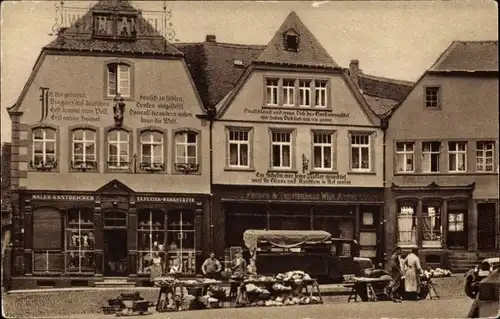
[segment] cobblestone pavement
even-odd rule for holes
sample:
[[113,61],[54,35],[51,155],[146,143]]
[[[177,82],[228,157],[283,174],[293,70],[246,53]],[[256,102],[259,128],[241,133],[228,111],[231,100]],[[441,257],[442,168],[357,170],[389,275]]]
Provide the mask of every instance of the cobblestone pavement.
[[[303,319],[344,318],[461,318],[465,317],[473,300],[465,297],[438,300],[412,301],[407,301],[400,303],[394,303],[389,301],[348,303],[344,301],[343,303],[337,302],[328,302],[322,305],[300,306],[272,307],[240,308],[217,309],[194,311],[186,311],[171,313],[155,313],[151,315],[131,318],[168,319],[228,319],[232,318],[243,319]],[[70,318],[79,319],[87,318],[92,319],[99,319],[112,318],[115,316],[105,315],[77,315]]]

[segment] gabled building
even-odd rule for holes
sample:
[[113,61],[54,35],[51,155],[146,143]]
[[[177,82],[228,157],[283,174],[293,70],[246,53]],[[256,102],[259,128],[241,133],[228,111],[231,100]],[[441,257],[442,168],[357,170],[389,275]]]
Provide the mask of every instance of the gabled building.
[[202,234],[210,229],[208,221],[210,180],[208,123],[200,118],[205,112],[182,53],[165,39],[128,1],[100,1],[68,28],[60,30],[56,39],[43,48],[30,76],[16,104],[9,109],[12,122],[12,145],[13,265],[12,288],[41,286],[91,285],[109,277],[121,277],[124,281],[149,282],[148,267],[155,251],[160,252],[165,268],[177,259],[185,274],[194,274],[201,251],[208,250]]
[[425,72],[408,95],[394,110],[390,116],[387,132],[387,147],[386,168],[388,179],[386,214],[386,240],[388,247],[401,246],[405,248],[420,247],[423,260],[429,264],[452,267],[456,271],[465,270],[484,256],[499,256],[499,190],[498,149],[499,145],[498,98],[498,41],[456,41],[443,53],[432,67]]

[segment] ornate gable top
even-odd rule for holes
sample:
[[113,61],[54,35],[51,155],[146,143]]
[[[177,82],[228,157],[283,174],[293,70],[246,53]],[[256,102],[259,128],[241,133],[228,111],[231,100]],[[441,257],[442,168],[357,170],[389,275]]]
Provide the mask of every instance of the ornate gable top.
[[292,11],[278,30],[261,54],[256,60],[257,63],[284,64],[315,67],[330,68],[341,68],[332,58],[324,48],[300,19],[295,12]]
[[134,191],[130,188],[121,182],[115,179],[114,179],[97,190],[97,193],[112,194],[127,194],[134,193]]

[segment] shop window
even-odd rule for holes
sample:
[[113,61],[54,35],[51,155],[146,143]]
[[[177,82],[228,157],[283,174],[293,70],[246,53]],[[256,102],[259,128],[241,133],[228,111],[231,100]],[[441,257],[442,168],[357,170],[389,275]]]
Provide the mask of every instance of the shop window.
[[423,142],[422,147],[422,158],[423,156],[422,168],[423,172],[440,172],[440,154],[441,142]]
[[140,166],[141,170],[150,171],[160,171],[164,170],[164,136],[162,132],[149,130],[141,132],[140,136],[141,150]]
[[114,97],[118,95],[122,97],[127,98],[131,96],[131,76],[130,67],[128,64],[120,63],[112,63],[107,65],[107,76],[108,80],[107,85],[107,93],[108,97]]
[[425,104],[426,108],[431,108],[435,109],[441,107],[441,100],[440,87],[426,87],[425,90]]
[[278,104],[278,96],[279,80],[277,79],[266,79],[266,105],[269,106],[277,106]]
[[295,106],[295,80],[289,79],[285,79],[284,78],[282,87],[283,97],[283,106]]
[[488,141],[482,141],[477,143],[476,152],[476,170],[479,172],[494,172],[494,142]]
[[360,257],[373,258],[377,257],[377,236],[376,232],[369,232],[363,231],[365,232],[360,232],[360,242],[359,240],[360,248]]
[[371,151],[370,134],[351,134],[351,170],[354,171],[370,171],[371,167],[371,157]]
[[175,170],[179,172],[189,173],[190,172],[197,172],[199,169],[199,133],[192,131],[180,131],[175,133]]
[[104,227],[115,228],[122,228],[127,226],[127,214],[123,212],[117,211],[109,211],[111,212],[106,212],[104,215]]
[[414,142],[396,142],[396,172],[414,172]]
[[292,132],[287,132],[277,131],[275,132],[271,132],[271,139],[272,159],[271,157],[272,168],[277,169],[292,169]]
[[195,227],[194,223],[195,215],[193,211],[184,211],[178,210],[168,212],[167,217],[168,224],[167,225],[168,262],[170,267],[179,265],[181,273],[190,274],[194,274],[196,270],[195,267]]
[[422,244],[426,247],[441,247],[442,232],[441,213],[441,204],[433,204],[425,205],[424,203],[422,213],[422,229],[423,239]]
[[313,81],[307,80],[300,80],[299,83],[299,106],[302,107],[310,107],[311,105],[311,82]]
[[334,152],[333,137],[334,133],[318,132],[313,132],[313,156],[314,160],[313,164],[315,170],[333,170],[333,158]]
[[266,205],[254,205],[248,204],[242,205],[226,204],[224,206],[224,210],[227,217],[225,239],[226,247],[239,246],[244,246],[243,235],[246,230],[251,229],[269,229],[267,221]]
[[48,128],[37,128],[33,129],[32,134],[32,159],[31,164],[32,168],[39,170],[49,170],[56,167],[57,163],[56,158],[56,152],[57,142],[56,135],[57,131],[52,128]]
[[162,260],[162,266],[165,271],[165,248],[166,244],[165,231],[165,214],[160,210],[141,210],[138,215],[138,273],[146,273],[152,264],[154,255],[158,255]]
[[95,270],[94,247],[95,240],[94,233],[93,213],[92,210],[82,209],[72,209],[68,211],[66,230],[66,268],[67,272],[75,273],[84,272],[92,272]]
[[400,204],[398,208],[397,240],[399,245],[416,245],[417,243],[416,239],[417,227],[416,210],[416,206],[411,204]]
[[108,144],[108,168],[110,169],[125,170],[130,168],[130,135],[128,131],[116,129],[108,132],[107,140]]
[[59,272],[64,269],[63,242],[63,230],[62,215],[58,210],[51,208],[41,208],[33,211],[33,271],[36,273],[46,273]]
[[448,142],[449,170],[451,172],[465,172],[467,169],[467,142]]
[[229,167],[234,168],[250,168],[250,134],[251,129],[246,128],[242,129],[228,129],[228,137]]
[[93,169],[97,168],[97,158],[96,135],[96,131],[89,129],[77,129],[72,131],[72,158],[71,167],[74,169],[78,169],[82,170]]
[[314,83],[315,84],[314,89],[315,102],[314,105],[316,107],[321,107],[325,108],[328,106],[327,81],[317,80],[315,80]]
[[269,228],[275,230],[311,230],[311,218],[310,207],[306,206],[302,207],[298,206],[289,206],[287,207],[275,207],[271,209],[271,213],[269,219]]

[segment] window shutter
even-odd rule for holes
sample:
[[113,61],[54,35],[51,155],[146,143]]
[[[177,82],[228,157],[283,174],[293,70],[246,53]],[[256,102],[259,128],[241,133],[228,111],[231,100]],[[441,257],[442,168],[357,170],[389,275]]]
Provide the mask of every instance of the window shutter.
[[130,96],[130,69],[128,65],[120,64],[118,69],[119,91],[120,92],[122,96]]
[[61,250],[63,245],[62,236],[63,231],[61,214],[58,210],[51,208],[41,208],[33,212],[33,248],[36,250]]

